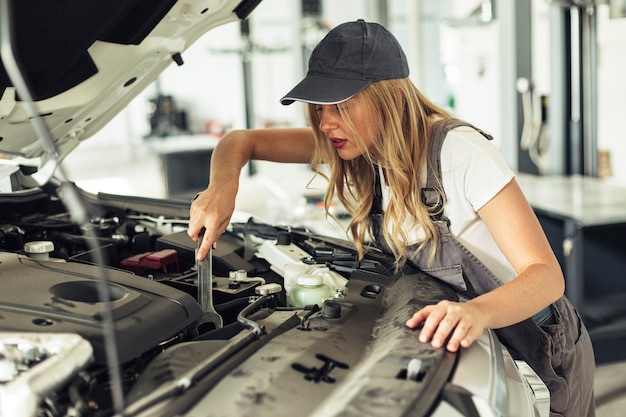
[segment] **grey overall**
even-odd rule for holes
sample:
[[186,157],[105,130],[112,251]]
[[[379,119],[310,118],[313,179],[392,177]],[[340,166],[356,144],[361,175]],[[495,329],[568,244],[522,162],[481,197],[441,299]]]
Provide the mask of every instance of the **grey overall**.
[[[500,341],[506,346],[513,358],[526,361],[544,381],[551,394],[550,406],[551,416],[584,417],[595,417],[595,406],[593,388],[595,367],[593,350],[588,333],[577,312],[564,295],[550,306],[533,317],[511,326],[494,330]],[[502,282],[477,258],[452,235],[449,228],[449,221],[443,214],[431,217],[439,233],[439,241],[434,260],[428,265],[429,248],[419,251],[409,250],[411,262],[425,272],[451,285],[462,298],[470,299],[500,286]],[[429,206],[441,204],[442,198],[434,185],[441,183],[440,151],[447,133],[450,129],[468,124],[456,121],[444,121],[436,124],[432,133],[431,163],[437,172],[428,172],[427,185],[422,190],[423,201]],[[376,181],[375,197],[371,212],[373,233],[376,238],[376,245],[384,251],[390,251],[382,232],[382,197],[380,191],[380,182]],[[487,139],[492,138],[478,129]]]

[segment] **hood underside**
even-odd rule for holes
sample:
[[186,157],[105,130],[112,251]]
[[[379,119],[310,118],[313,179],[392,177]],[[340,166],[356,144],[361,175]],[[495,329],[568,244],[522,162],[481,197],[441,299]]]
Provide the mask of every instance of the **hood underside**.
[[29,89],[37,110],[36,115],[30,114],[15,87],[15,80],[6,64],[11,57],[7,53],[7,31],[2,29],[2,59],[0,67],[0,154],[6,158],[42,158],[43,164],[49,159],[41,142],[32,125],[33,115],[42,119],[52,137],[60,160],[83,140],[91,136],[109,121],[173,62],[183,65],[182,53],[198,38],[212,28],[239,19],[245,19],[261,0],[60,0],[52,2],[45,0],[9,0],[8,20],[11,28],[11,52]]

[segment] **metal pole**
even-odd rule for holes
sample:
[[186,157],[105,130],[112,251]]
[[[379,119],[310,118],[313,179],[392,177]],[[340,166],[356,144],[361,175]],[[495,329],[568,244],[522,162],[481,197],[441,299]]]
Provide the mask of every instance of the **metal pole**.
[[597,132],[597,24],[596,4],[581,7],[582,18],[581,21],[582,36],[581,43],[581,66],[582,78],[583,100],[582,107],[584,124],[583,125],[583,174],[589,176],[598,177],[598,155]]
[[584,99],[583,97],[581,57],[582,47],[581,19],[582,17],[578,7],[573,6],[569,8],[570,14],[570,92],[571,98],[569,120],[569,154],[570,174],[584,174],[583,159],[584,124],[582,104]]

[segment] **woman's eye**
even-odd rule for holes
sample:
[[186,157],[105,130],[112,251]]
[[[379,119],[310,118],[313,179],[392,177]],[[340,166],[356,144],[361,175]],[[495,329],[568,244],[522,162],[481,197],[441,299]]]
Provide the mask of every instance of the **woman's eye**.
[[[340,105],[334,104],[336,105],[332,105],[326,106],[330,108],[328,109],[336,113],[339,113],[341,109],[343,111],[344,111],[348,108],[347,107],[346,105]],[[324,108],[324,106],[317,106],[314,108],[315,112],[322,112]]]

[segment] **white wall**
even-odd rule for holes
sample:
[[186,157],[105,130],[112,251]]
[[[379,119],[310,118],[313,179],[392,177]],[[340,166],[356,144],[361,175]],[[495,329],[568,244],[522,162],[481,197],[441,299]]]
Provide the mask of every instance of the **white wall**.
[[612,180],[619,184],[626,185],[626,135],[624,127],[624,118],[626,114],[626,18],[609,19],[608,6],[600,6],[598,16],[598,128],[598,144],[599,150],[605,150],[610,152],[610,161],[612,173]]
[[[501,53],[505,39],[500,36],[502,23],[499,18],[489,21],[481,20],[479,16],[472,15],[476,10],[480,10],[481,1],[452,0],[440,17],[438,27],[440,43],[439,62],[428,62],[431,67],[438,65],[445,76],[442,81],[446,84],[445,98],[450,102],[451,110],[459,117],[492,134],[494,138],[494,144],[502,150],[503,145],[514,142],[515,138],[510,137],[503,129],[501,122],[506,119],[504,114],[507,110],[503,105],[500,92],[503,88],[501,65],[503,58]],[[505,156],[509,164],[515,167],[515,158]]]
[[502,109],[499,92],[502,87],[499,68],[500,54],[499,22],[495,21],[487,25],[448,28],[447,35],[456,38],[456,69],[458,76],[454,94],[455,98],[454,112],[460,117],[492,134],[496,146],[501,146],[504,137],[500,123],[502,116]]

